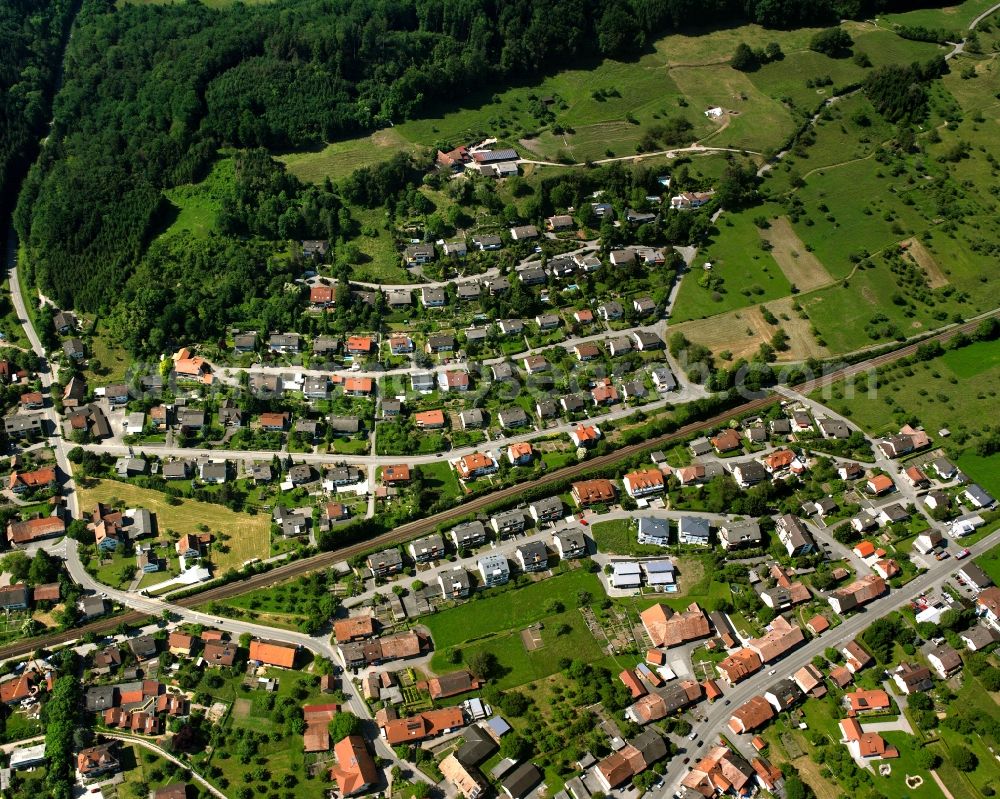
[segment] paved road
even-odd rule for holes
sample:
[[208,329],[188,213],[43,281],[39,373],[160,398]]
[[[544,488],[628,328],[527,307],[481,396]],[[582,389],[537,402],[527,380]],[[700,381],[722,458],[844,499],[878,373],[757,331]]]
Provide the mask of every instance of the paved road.
[[[754,696],[761,694],[780,677],[789,677],[830,646],[840,647],[857,636],[876,619],[887,614],[932,589],[940,586],[954,569],[951,560],[939,562],[933,560],[929,571],[913,580],[901,589],[895,590],[869,604],[863,611],[846,618],[842,624],[813,639],[787,657],[768,666],[736,686],[725,690],[725,699],[703,709],[705,721],[692,724],[701,742],[699,747],[692,747],[686,740],[683,745],[694,750],[692,760],[703,754],[719,735],[740,739],[745,742],[749,736],[734,736],[726,726],[733,710]],[[676,757],[668,766],[662,799],[671,797],[688,769]],[[1000,542],[1000,530],[969,547],[974,558]],[[773,675],[767,674],[772,668],[777,672]]]
[[[49,395],[55,378],[45,350],[34,328],[25,306],[17,268],[17,253],[18,241],[12,226],[8,232],[7,242],[6,263],[9,277],[11,301],[33,351],[40,358],[39,377],[44,395]],[[72,469],[66,454],[68,449],[60,433],[61,421],[49,400],[45,409],[41,412],[54,430],[54,435],[48,440],[55,452],[57,465],[65,477],[61,492],[67,501],[68,508],[74,517],[79,517],[79,512]]]

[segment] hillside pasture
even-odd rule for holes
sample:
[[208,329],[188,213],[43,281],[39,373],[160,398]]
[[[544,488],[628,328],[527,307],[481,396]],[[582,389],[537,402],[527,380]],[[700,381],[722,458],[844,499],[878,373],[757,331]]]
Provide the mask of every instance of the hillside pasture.
[[949,284],[949,280],[933,256],[917,238],[910,238],[899,245],[905,249],[905,255],[925,273],[928,286],[933,289],[940,288]]
[[765,303],[767,307],[779,320],[779,325],[771,325],[764,318],[759,306],[731,311],[705,319],[688,321],[671,327],[671,331],[683,333],[690,341],[707,346],[716,356],[725,351],[731,352],[734,359],[751,357],[759,348],[762,343],[769,342],[780,325],[788,335],[788,350],[776,354],[779,361],[798,361],[812,357],[821,358],[831,355],[828,348],[819,344],[811,334],[809,322],[800,318],[792,308],[794,298],[787,297]]
[[387,160],[400,151],[416,152],[420,147],[399,134],[396,128],[387,128],[375,132],[368,136],[329,143],[320,150],[290,153],[277,156],[277,160],[284,162],[288,170],[302,181],[318,183],[329,177],[334,180],[347,176],[357,169]]
[[805,245],[795,232],[787,217],[783,216],[771,220],[769,228],[760,230],[760,237],[771,245],[771,254],[790,283],[802,291],[808,291],[833,283],[833,278],[816,256],[807,250]]

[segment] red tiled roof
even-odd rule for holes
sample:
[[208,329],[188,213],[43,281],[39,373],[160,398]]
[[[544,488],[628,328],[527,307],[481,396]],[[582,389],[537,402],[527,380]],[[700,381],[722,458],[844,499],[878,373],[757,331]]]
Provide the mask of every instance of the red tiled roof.
[[250,659],[266,664],[286,668],[293,668],[298,648],[282,644],[252,640],[250,644],[249,655]]

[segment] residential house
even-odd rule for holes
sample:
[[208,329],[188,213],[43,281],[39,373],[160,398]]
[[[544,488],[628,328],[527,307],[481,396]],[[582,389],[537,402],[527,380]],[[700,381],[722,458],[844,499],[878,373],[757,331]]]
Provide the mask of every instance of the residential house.
[[816,542],[801,520],[792,514],[785,514],[776,521],[776,532],[780,541],[784,545],[789,556],[794,557],[812,552],[816,547]]
[[803,698],[804,693],[792,679],[782,678],[765,691],[764,698],[773,708],[776,714],[787,711]]
[[505,584],[509,580],[510,572],[506,556],[500,553],[490,553],[479,559],[477,564],[481,579],[485,587],[491,587],[497,585]]
[[417,244],[406,247],[403,254],[405,265],[410,266],[427,264],[434,260],[436,253],[433,244]]
[[587,552],[586,539],[582,531],[578,528],[572,529],[565,529],[553,534],[553,543],[561,560],[573,559],[586,556]]
[[474,479],[495,473],[499,469],[496,461],[489,455],[477,452],[462,457],[455,462],[455,468],[461,478],[465,480]]
[[538,238],[539,234],[537,228],[533,225],[527,225],[523,226],[516,226],[509,229],[511,237],[514,241],[523,241]]
[[576,447],[581,447],[588,448],[594,446],[600,440],[601,436],[600,430],[597,426],[585,425],[580,424],[570,431],[569,436]]
[[742,448],[742,440],[740,434],[735,430],[731,428],[727,428],[715,436],[710,439],[712,446],[718,453],[722,454],[738,450]]
[[380,552],[369,555],[367,559],[367,565],[373,577],[378,578],[384,578],[401,572],[403,568],[402,557],[398,549],[392,548]]
[[669,529],[669,524],[666,519],[647,516],[643,516],[638,518],[637,527],[637,539],[639,544],[647,545],[668,546],[670,542]]
[[476,520],[457,525],[448,532],[457,550],[469,549],[479,546],[485,542],[486,536],[485,527],[481,521]]
[[269,335],[268,346],[270,352],[277,354],[289,354],[298,353],[301,349],[301,336],[297,334],[276,334]]
[[876,574],[862,576],[863,577],[844,587],[831,592],[828,597],[828,601],[835,612],[842,614],[861,607],[869,603],[886,592],[887,586],[884,579]]
[[892,679],[903,693],[907,695],[915,693],[925,693],[933,688],[933,681],[930,670],[926,666],[912,664],[908,662],[902,662],[892,673]]
[[561,499],[557,496],[553,496],[538,500],[529,504],[529,512],[533,519],[538,523],[550,521],[555,521],[563,517],[564,509]]
[[963,665],[960,655],[952,647],[945,643],[941,643],[924,650],[925,656],[932,667],[943,681],[961,669]]
[[710,525],[709,520],[703,517],[687,516],[682,516],[678,521],[678,541],[682,543],[704,546],[709,546]]
[[490,523],[495,533],[502,538],[522,531],[525,527],[526,521],[523,511],[515,508],[514,510],[504,511],[494,514],[491,518]]
[[693,602],[684,612],[676,613],[668,606],[658,602],[639,614],[642,624],[654,646],[668,648],[706,637],[710,634],[711,630],[707,616],[697,604]]
[[772,622],[768,631],[762,636],[749,640],[747,645],[749,649],[756,653],[763,663],[769,663],[780,658],[805,641],[805,637],[800,627],[787,621],[784,617],[778,616]]
[[471,582],[467,571],[461,565],[456,567],[440,571],[437,578],[444,600],[468,597],[471,591]]
[[443,537],[439,533],[435,533],[411,542],[408,547],[412,558],[418,563],[422,563],[440,559],[445,553]]
[[719,539],[723,548],[727,550],[742,547],[758,547],[762,542],[762,533],[759,525],[754,519],[748,519],[741,521],[725,521],[719,530]]
[[758,695],[753,697],[735,710],[732,714],[728,726],[733,733],[738,734],[750,732],[758,729],[766,724],[775,717],[775,712],[770,703],[763,697]]
[[632,471],[624,476],[623,482],[626,493],[633,498],[639,498],[664,493],[664,479],[663,474],[659,469],[651,468]]
[[572,495],[577,506],[582,508],[597,504],[607,504],[614,501],[616,494],[614,484],[609,480],[601,478],[575,482],[572,485]]

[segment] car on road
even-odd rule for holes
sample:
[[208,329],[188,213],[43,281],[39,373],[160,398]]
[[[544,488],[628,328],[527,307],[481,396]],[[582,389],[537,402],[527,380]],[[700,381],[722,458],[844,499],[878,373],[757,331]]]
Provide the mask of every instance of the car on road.
[[731,705],[731,701],[730,699],[726,699],[724,704],[727,706]]
[[770,669],[768,673],[769,676],[773,676],[776,672],[776,670],[774,669]]
[[697,732],[693,731],[688,735],[688,740],[695,740],[697,736]]
[[963,559],[971,554],[969,548],[963,549],[955,555],[956,560],[960,560]]

